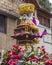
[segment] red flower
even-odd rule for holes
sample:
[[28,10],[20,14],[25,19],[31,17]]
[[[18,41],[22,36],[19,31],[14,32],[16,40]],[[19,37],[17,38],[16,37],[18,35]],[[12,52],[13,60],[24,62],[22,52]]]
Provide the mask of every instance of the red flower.
[[44,46],[41,47],[44,48]]
[[12,55],[12,53],[6,55],[9,57],[13,56]]
[[19,46],[15,44],[12,46],[17,49],[19,48]]
[[17,55],[13,55],[13,58],[18,59],[18,56]]
[[17,59],[21,59],[23,57],[20,55],[14,55],[13,58]]
[[29,61],[29,58],[27,57],[24,59],[27,61]]
[[49,60],[49,63],[52,65],[52,60]]
[[48,65],[49,64],[48,60],[43,63],[46,65]]
[[52,60],[47,60],[46,62],[45,60],[45,65],[52,65]]
[[8,63],[10,65],[16,65],[16,62],[14,60],[10,59]]
[[47,51],[43,51],[45,55],[46,52]]
[[40,46],[36,47],[39,49],[40,49]]
[[42,48],[42,51],[45,51],[45,48]]
[[34,59],[36,57],[32,56],[31,55],[31,59]]
[[9,53],[12,51],[8,50],[6,51]]
[[21,59],[23,57],[20,55],[18,55],[18,59]]

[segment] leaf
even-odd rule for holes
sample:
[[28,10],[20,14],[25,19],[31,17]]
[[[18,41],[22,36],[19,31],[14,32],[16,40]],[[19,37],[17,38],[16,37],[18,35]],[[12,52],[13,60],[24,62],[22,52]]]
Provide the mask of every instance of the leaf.
[[5,54],[3,57],[3,59],[4,61],[7,57]]
[[34,48],[32,44],[31,47],[31,51],[34,51]]
[[29,55],[29,56],[34,55],[34,52],[31,52]]

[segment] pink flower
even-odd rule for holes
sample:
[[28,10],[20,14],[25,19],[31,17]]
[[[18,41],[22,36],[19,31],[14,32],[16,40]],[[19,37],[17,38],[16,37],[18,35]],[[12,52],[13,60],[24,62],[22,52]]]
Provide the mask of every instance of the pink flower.
[[36,58],[36,63],[38,63],[40,59],[38,58]]
[[16,65],[16,62],[14,60],[10,59],[8,63],[10,65]]
[[52,59],[45,61],[45,63],[43,64],[48,65],[52,65]]
[[41,47],[44,48],[44,46]]
[[18,51],[21,52],[22,52],[22,48],[19,48]]
[[42,51],[45,51],[45,48],[42,48]]
[[47,51],[43,51],[45,55],[46,52]]
[[10,53],[6,55],[8,56],[6,57],[9,57],[9,59],[12,55],[12,53]]
[[52,64],[52,60],[49,60],[49,63]]
[[13,58],[17,59],[21,59],[23,57],[20,55],[13,55]]
[[31,57],[31,59],[34,59],[35,58],[33,54]]
[[45,55],[41,58],[45,58],[48,59],[48,57],[49,56]]
[[15,54],[17,52],[14,50],[12,50],[12,54]]
[[46,53],[44,45],[43,47],[42,45],[41,49],[44,54]]
[[49,65],[49,61],[48,60],[44,62],[45,65]]

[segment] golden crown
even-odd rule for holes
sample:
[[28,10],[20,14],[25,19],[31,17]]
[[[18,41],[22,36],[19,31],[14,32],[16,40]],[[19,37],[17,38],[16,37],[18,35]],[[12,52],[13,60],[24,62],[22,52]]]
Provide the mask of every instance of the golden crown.
[[34,13],[35,9],[35,6],[33,4],[27,3],[23,3],[25,4],[20,4],[18,8],[19,12],[19,14],[23,14]]

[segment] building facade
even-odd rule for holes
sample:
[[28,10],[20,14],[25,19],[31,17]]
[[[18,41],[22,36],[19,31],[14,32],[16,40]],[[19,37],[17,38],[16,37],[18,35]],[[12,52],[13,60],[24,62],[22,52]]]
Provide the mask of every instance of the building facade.
[[40,22],[40,25],[38,26],[40,30],[40,32],[41,34],[43,30],[46,29],[47,31],[47,35],[46,35],[41,39],[39,43],[41,44],[39,45],[44,45],[46,49],[47,52],[52,53],[51,48],[52,50],[52,45],[51,36],[52,32],[51,34],[51,25],[50,27],[51,20],[51,16],[49,15],[52,15],[48,12],[47,12],[40,8],[39,10],[40,11],[36,13],[38,14],[39,13],[41,15],[38,15],[38,18]]
[[29,2],[34,4],[35,6],[35,10],[36,8],[35,13],[35,17],[37,17],[39,19],[40,23],[40,25],[38,25],[40,33],[42,33],[43,30],[46,29],[48,34],[47,35],[42,38],[44,39],[40,39],[40,43],[39,41],[40,45],[44,45],[47,51],[51,53],[52,53],[51,49],[52,47],[51,43],[52,45],[51,39],[51,35],[50,22],[50,13],[40,8],[39,3],[38,4],[37,0],[31,0],[33,1],[29,0],[0,0],[0,51],[4,50],[2,49],[6,50],[11,48],[14,43],[16,43],[16,40],[12,39],[11,36],[13,35],[14,31],[15,27],[16,28],[18,22],[19,24],[18,15],[19,17],[18,13],[18,9],[17,9],[19,4],[25,2]]
[[6,49],[4,50],[9,49],[11,48],[12,44],[16,43],[16,40],[13,40],[11,37],[12,33],[13,35],[14,29],[15,29],[17,25],[18,14],[17,10],[18,12],[17,7],[18,9],[18,4],[19,4],[23,1],[17,0],[0,0],[0,52],[2,49]]

